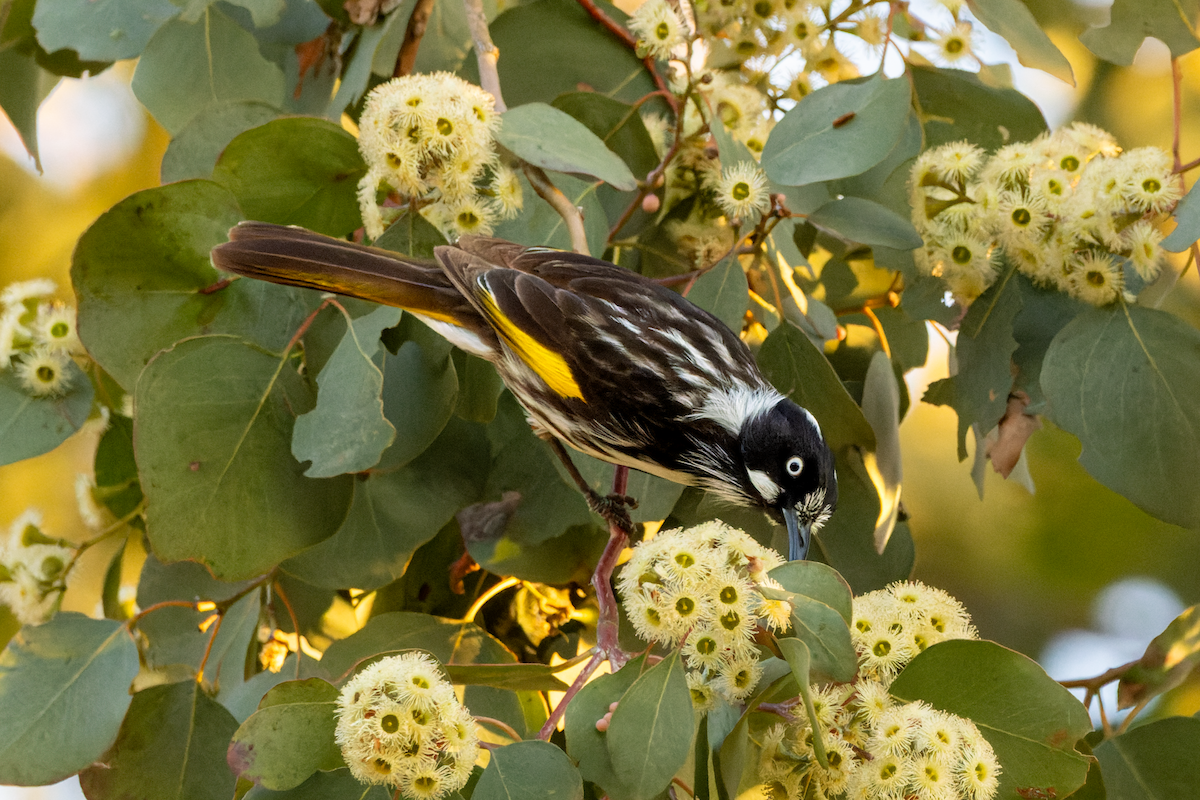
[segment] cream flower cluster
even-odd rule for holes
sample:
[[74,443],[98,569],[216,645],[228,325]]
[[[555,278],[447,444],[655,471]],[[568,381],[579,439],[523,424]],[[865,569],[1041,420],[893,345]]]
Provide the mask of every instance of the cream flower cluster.
[[42,531],[42,515],[32,508],[21,515],[11,524],[7,540],[0,543],[0,602],[9,607],[22,625],[34,625],[47,621],[58,605],[65,587],[66,570],[74,551],[47,537]]
[[680,645],[694,704],[702,712],[711,708],[718,695],[733,703],[746,699],[757,685],[761,672],[753,636],[759,626],[777,630],[788,627],[792,607],[785,601],[768,600],[756,589],[760,586],[779,587],[765,573],[784,562],[777,553],[757,543],[748,535],[717,521],[690,528],[663,532],[636,547],[617,584],[626,612],[642,639],[672,647]]
[[765,734],[758,774],[769,795],[792,798],[843,796],[851,800],[990,800],[996,794],[1000,769],[992,747],[971,721],[920,702],[898,703],[887,690],[898,671],[922,648],[947,639],[977,637],[962,606],[947,594],[919,583],[902,582],[855,599],[853,636],[860,663],[857,683],[812,688],[813,704],[829,766],[821,766],[814,751],[812,727],[804,713],[793,723],[776,725]]
[[0,371],[11,368],[25,390],[36,397],[58,397],[70,389],[70,376],[66,367],[71,356],[85,352],[77,335],[75,309],[60,302],[44,300],[56,290],[54,282],[48,279],[35,279],[8,285],[0,294]]
[[995,281],[1003,257],[1040,285],[1056,288],[1097,307],[1117,301],[1126,289],[1124,268],[1127,262],[1143,281],[1150,282],[1161,272],[1161,234],[1156,225],[1182,196],[1181,178],[1173,174],[1171,156],[1156,146],[1122,152],[1111,135],[1092,125],[1076,123],[1051,135],[1044,134],[1031,142],[1007,145],[990,156],[968,142],[951,143],[924,152],[913,167],[909,184],[914,223],[926,243],[916,254],[919,268],[944,278],[957,297],[970,302]]
[[436,660],[424,653],[412,652],[382,659],[359,672],[342,688],[337,703],[335,738],[354,777],[367,784],[388,784],[414,800],[434,800],[464,786],[472,771],[479,748],[474,719],[457,698],[451,684],[442,677]]
[[[373,239],[381,235],[390,219],[407,208],[417,209],[449,236],[490,233],[497,218],[515,215],[522,206],[521,186],[513,170],[500,164],[492,139],[499,121],[494,109],[494,99],[487,91],[445,72],[409,75],[389,81],[371,90],[359,121],[359,147],[369,170],[359,184],[359,201],[366,232]],[[399,195],[400,207],[384,208],[376,200],[381,188]]]

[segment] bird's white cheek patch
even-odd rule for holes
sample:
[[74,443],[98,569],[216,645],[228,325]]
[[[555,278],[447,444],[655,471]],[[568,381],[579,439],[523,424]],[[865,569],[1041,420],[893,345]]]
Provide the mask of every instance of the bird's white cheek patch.
[[780,486],[765,472],[757,470],[748,470],[748,475],[752,484],[759,493],[768,504],[773,503],[782,491]]

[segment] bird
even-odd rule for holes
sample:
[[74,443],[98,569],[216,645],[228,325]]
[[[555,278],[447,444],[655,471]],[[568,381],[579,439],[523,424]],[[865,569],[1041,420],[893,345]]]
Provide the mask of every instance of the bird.
[[559,442],[604,461],[705,490],[730,503],[758,508],[787,529],[790,560],[807,558],[812,535],[837,508],[835,459],[814,415],[778,391],[763,377],[748,347],[726,324],[673,290],[625,268],[587,255],[479,236],[462,236],[455,244],[434,247],[434,259],[426,260],[289,226],[247,220],[230,229],[228,241],[212,249],[212,264],[224,272],[363,299],[405,309],[462,350],[488,360],[525,410],[536,434],[551,442],[589,498],[589,504],[612,522],[613,503],[619,506],[627,498],[601,498],[581,480]]

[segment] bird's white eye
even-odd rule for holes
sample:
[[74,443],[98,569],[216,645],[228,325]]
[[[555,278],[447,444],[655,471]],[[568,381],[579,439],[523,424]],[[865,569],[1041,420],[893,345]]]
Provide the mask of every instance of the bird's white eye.
[[796,456],[792,456],[785,464],[785,468],[789,476],[795,477],[799,475],[803,468],[803,463],[802,459]]

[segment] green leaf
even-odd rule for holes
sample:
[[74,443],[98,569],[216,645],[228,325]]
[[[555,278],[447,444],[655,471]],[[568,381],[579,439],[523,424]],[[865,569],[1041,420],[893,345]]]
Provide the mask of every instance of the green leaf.
[[278,117],[281,111],[265,103],[254,101],[234,101],[211,104],[199,113],[170,141],[162,159],[161,178],[163,183],[196,178],[211,178],[219,157],[232,140],[243,132],[262,125]]
[[774,128],[762,153],[762,167],[771,180],[784,185],[797,186],[860,174],[884,159],[901,138],[905,130],[911,107],[911,90],[907,80],[876,77],[857,83],[841,82],[824,87],[808,95],[789,110]]
[[37,168],[41,169],[37,138],[37,110],[42,100],[57,81],[57,77],[51,75],[40,68],[31,55],[19,52],[15,47],[0,49],[0,73],[6,77],[0,84],[0,108],[9,119]]
[[269,349],[282,349],[317,299],[316,294],[260,281],[238,280],[216,291],[204,291],[218,282],[222,275],[210,265],[209,250],[227,240],[227,230],[243,218],[231,193],[213,182],[191,181],[134,193],[101,216],[82,236],[73,255],[72,281],[79,299],[79,333],[90,354],[124,388],[131,392],[144,366],[159,351],[186,337],[204,333],[238,333]]
[[[1015,268],[1009,267],[1003,276],[972,304],[961,324],[956,345],[958,373],[947,380],[953,384],[953,406],[958,415],[958,454],[960,461],[966,457],[966,432],[976,423],[984,435],[997,425],[1005,412],[1008,396],[1013,386],[1011,359],[1019,344],[1013,337],[1013,323],[1022,306],[1023,298]],[[929,387],[934,394],[928,399],[938,399],[938,383]]]
[[91,411],[94,393],[92,385],[87,376],[71,361],[66,366],[67,392],[60,397],[34,397],[25,389],[13,370],[0,371],[0,466],[40,455],[54,449],[79,429],[86,421]]
[[96,449],[94,468],[96,486],[95,497],[118,519],[123,518],[134,510],[143,498],[141,490],[133,450],[133,423],[131,419],[118,414],[111,414],[108,427],[102,435]]
[[339,126],[327,120],[301,117],[276,119],[240,134],[224,149],[213,173],[213,180],[226,186],[235,195],[244,214],[250,219],[301,226],[336,237],[343,236],[362,226],[357,199],[358,183],[367,171],[359,152],[356,139]]
[[[393,793],[386,785],[365,786],[354,777],[346,767],[332,771],[315,773],[301,785],[292,789],[283,791],[274,791],[258,785],[254,786],[243,796],[243,800],[391,800]],[[447,800],[456,800],[452,794]]]
[[382,454],[377,469],[392,469],[405,465],[425,451],[444,429],[453,413],[459,390],[459,381],[451,355],[453,348],[444,338],[412,315],[405,315],[398,327],[385,333],[385,344],[390,351],[384,355],[382,366],[383,378],[382,398],[384,415],[395,430],[395,441]]
[[806,645],[811,657],[811,670],[823,679],[843,683],[852,680],[857,669],[857,661],[847,622],[837,610],[822,602],[800,595],[790,598],[793,608],[791,619],[794,636]]
[[1200,782],[1195,769],[1195,754],[1200,751],[1200,719],[1185,717],[1169,717],[1135,727],[1124,734],[1105,740],[1095,747],[1094,753],[1100,763],[1107,797],[1116,800],[1174,800],[1178,798],[1195,797],[1200,791]]
[[260,101],[278,109],[284,101],[284,78],[281,70],[263,57],[253,36],[213,6],[208,6],[195,24],[175,19],[161,26],[144,47],[132,80],[132,89],[144,106],[169,133],[177,134],[209,103],[235,101]]
[[923,241],[909,220],[882,205],[859,197],[846,196],[830,200],[808,216],[808,222],[817,227],[829,230],[847,241],[869,245],[878,245],[907,251],[923,245]]
[[[510,107],[538,101],[549,102],[564,93],[579,91],[580,85],[589,87],[597,93],[628,103],[636,102],[657,88],[644,65],[627,46],[599,25],[578,3],[567,0],[541,0],[509,8],[489,26],[493,42],[504,55],[498,65],[503,94]],[[604,0],[596,4],[612,19],[623,25],[628,16]],[[473,58],[464,63],[464,77],[477,81],[478,71]],[[543,31],[548,35],[531,36],[530,31]]]
[[629,167],[635,176],[645,176],[656,167],[659,161],[653,142],[636,107],[592,91],[566,93],[556,97],[552,103],[553,107],[568,114],[583,124],[604,142],[605,146],[620,157]]
[[1072,69],[1067,59],[1042,29],[1027,6],[1019,0],[968,0],[968,6],[976,18],[987,28],[1003,37],[1016,51],[1019,62],[1024,66],[1045,71],[1071,85],[1075,85]]
[[87,797],[98,800],[224,800],[232,795],[237,780],[226,763],[226,751],[230,738],[237,728],[237,722],[222,706],[208,696],[196,680],[151,687],[134,695],[116,742],[104,757],[102,765],[94,765],[80,773],[80,783]]
[[1179,202],[1172,215],[1176,223],[1176,228],[1161,242],[1163,249],[1177,253],[1185,251],[1200,238],[1200,192],[1194,183],[1190,190]]
[[811,738],[816,760],[821,765],[828,765],[823,740],[811,695],[812,676],[810,671],[812,664],[811,653],[807,645],[802,640],[791,638],[777,638],[777,644],[787,662],[798,687],[811,730],[816,734]]
[[622,780],[622,776],[614,769],[607,745],[607,733],[596,730],[595,723],[607,714],[612,703],[618,702],[641,673],[645,663],[644,655],[629,662],[615,673],[600,675],[589,681],[569,703],[565,714],[564,729],[567,753],[577,763],[580,774],[586,780],[599,786],[614,800],[623,800],[629,793]]
[[5,733],[0,740],[0,783],[25,786],[47,785],[84,769],[103,754],[113,742],[130,703],[129,686],[139,671],[138,650],[125,625],[109,620],[94,620],[73,612],[61,612],[42,625],[23,627],[0,654],[0,719],[4,719]]
[[666,789],[675,773],[684,765],[690,753],[695,727],[692,704],[679,651],[675,650],[670,655],[638,677],[621,699],[612,716],[607,736],[608,749],[613,766],[628,789],[631,800],[648,800]]
[[407,212],[389,226],[381,236],[373,242],[374,246],[411,256],[428,259],[434,258],[434,247],[447,244],[446,240],[439,230],[418,213]]
[[119,595],[121,583],[123,561],[128,540],[123,539],[111,558],[105,572],[102,586],[101,599],[103,613],[105,618],[118,621],[123,621],[129,618],[122,606]]
[[1022,295],[1021,307],[1013,321],[1013,337],[1019,345],[1012,355],[1012,364],[1016,372],[1013,381],[1013,389],[1024,391],[1031,399],[1025,413],[1044,413],[1046,404],[1041,382],[1041,373],[1046,353],[1057,334],[1080,313],[1088,308],[1086,304],[1053,287],[1038,287],[1025,275],[1019,273],[1013,277]]
[[1138,50],[1146,37],[1156,38],[1168,46],[1173,58],[1179,58],[1200,46],[1200,41],[1195,34],[1194,25],[1200,6],[1195,0],[1116,0],[1112,5],[1109,24],[1084,31],[1079,38],[1097,56],[1112,63],[1127,66],[1131,65]]
[[555,691],[564,692],[570,687],[554,675],[552,667],[546,664],[534,663],[492,665],[488,664],[466,665],[448,665],[444,668],[452,683],[459,685],[477,685],[516,691]]
[[1037,789],[1045,796],[1065,797],[1085,782],[1089,760],[1074,749],[1074,744],[1093,728],[1085,708],[1069,691],[1050,678],[1033,660],[988,641],[952,640],[933,645],[916,657],[894,681],[889,692],[903,701],[923,700],[935,707],[971,719],[992,746],[1001,765],[999,798],[1018,798],[1018,789]]
[[686,296],[688,300],[717,317],[735,332],[740,332],[743,326],[745,314],[749,305],[748,284],[745,272],[737,258],[730,258],[719,263],[696,279]]
[[451,354],[460,389],[458,395],[454,413],[465,420],[487,424],[494,419],[499,398],[505,387],[494,367],[491,363],[479,357],[454,349]]
[[148,504],[156,509],[147,519],[149,539],[158,557],[168,560],[197,559],[223,579],[241,579],[262,573],[289,556],[332,535],[340,525],[351,500],[351,477],[317,480],[304,477],[290,450],[295,414],[312,407],[311,390],[285,360],[230,336],[188,339],[155,359],[143,373],[136,390],[135,449]]
[[333,536],[283,563],[283,569],[313,585],[335,589],[357,588],[369,592],[403,576],[416,549],[434,537],[459,509],[476,500],[483,487],[489,453],[481,427],[453,420],[436,442],[425,453],[401,469],[385,473],[375,473],[354,482],[354,497],[345,521]]
[[365,659],[381,653],[413,649],[426,650],[444,665],[516,663],[516,658],[501,642],[473,623],[456,622],[417,612],[390,612],[374,616],[359,631],[330,645],[319,663],[320,669],[331,681],[336,681]]
[[381,332],[399,322],[402,311],[397,308],[384,306],[349,323],[340,343],[317,376],[318,392],[315,408],[296,417],[291,450],[297,461],[311,463],[304,475],[311,478],[325,478],[347,473],[362,472],[378,463],[382,453],[393,441],[397,431],[384,416],[381,395],[384,377],[372,360],[379,349]]
[[1179,685],[1189,676],[1200,661],[1200,606],[1192,606],[1172,621],[1164,631],[1153,639],[1140,659],[1121,678],[1118,689],[1119,708],[1125,708],[1140,704]]
[[835,610],[842,618],[847,626],[852,622],[852,596],[850,587],[843,577],[834,569],[824,564],[808,561],[793,561],[782,564],[769,572],[769,576],[778,582],[788,592],[815,600]]
[[590,175],[606,182],[619,190],[630,191],[636,188],[636,179],[623,160],[607,147],[604,142],[583,124],[568,114],[544,103],[531,103],[508,109],[501,117],[501,125],[496,134],[496,141],[527,162],[546,169],[562,172]]
[[239,777],[273,790],[285,790],[297,787],[319,770],[337,769],[344,764],[340,749],[333,739],[336,722],[335,710],[339,690],[319,677],[305,680],[285,682],[273,688],[263,697],[258,710],[237,729],[228,747],[228,762]]
[[154,34],[164,23],[179,14],[179,8],[166,0],[41,0],[35,6],[33,24],[37,31],[39,44],[49,53],[64,49],[75,50],[83,60],[114,61],[140,56]]
[[513,800],[517,798],[550,798],[566,800],[583,800],[584,794],[582,780],[577,770],[562,750],[547,742],[534,740],[514,743],[491,751],[489,762],[472,794],[472,800]]
[[1200,463],[1200,332],[1166,312],[1123,304],[1112,308],[1087,310],[1060,331],[1047,352],[1040,379],[1049,403],[1049,416],[1056,424],[1077,436],[1084,446],[1079,460],[1095,478],[1156,517],[1189,528],[1200,527],[1200,494],[1177,491],[1179,477],[1197,473]]
[[1040,111],[1032,101],[1015,90],[993,88],[982,83],[975,74],[958,70],[913,66],[909,70],[922,113],[926,148],[964,139],[988,150],[994,150],[1006,144],[1031,140],[1048,129]]

